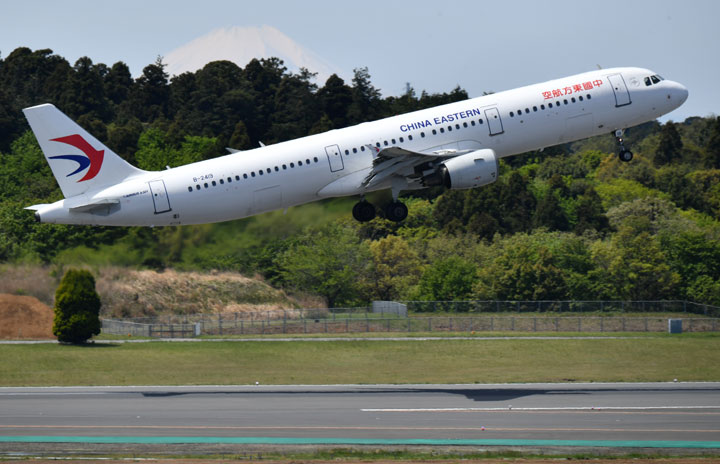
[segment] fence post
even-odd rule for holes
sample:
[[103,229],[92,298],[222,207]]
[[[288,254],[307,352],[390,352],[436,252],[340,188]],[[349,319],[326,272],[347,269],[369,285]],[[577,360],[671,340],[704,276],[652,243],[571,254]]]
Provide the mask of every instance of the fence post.
[[428,317],[428,332],[432,332],[432,317]]
[[407,332],[410,332],[410,327],[411,329],[410,322],[410,318],[408,317],[406,317],[407,327]]
[[645,330],[647,333],[648,329],[648,319],[646,316],[644,319]]
[[511,331],[515,331],[515,317],[511,317]]
[[349,333],[349,319],[350,318],[346,317],[346,333]]
[[582,332],[582,318],[580,317],[578,317],[578,332]]
[[262,320],[261,323],[261,334],[264,334],[265,326],[265,320]]
[[555,327],[557,333],[559,330],[559,320],[556,316],[555,321]]
[[494,317],[491,316],[490,319],[490,330],[493,331],[494,331]]
[[324,325],[325,333],[328,333],[328,320],[326,317],[324,320]]
[[369,318],[367,318],[367,312],[366,314],[366,331],[368,334],[370,330],[369,324],[370,326],[369,322]]
[[387,332],[390,332],[390,319],[387,319]]
[[305,334],[307,334],[307,319],[303,319],[304,331]]
[[533,317],[533,331],[536,332],[537,332],[537,318],[535,317]]
[[452,317],[448,317],[449,325],[449,331],[451,331],[452,333],[453,327]]
[[626,320],[624,316],[622,319],[622,331],[625,332],[626,330]]
[[219,314],[218,317],[218,325],[219,335],[222,335],[222,314]]
[[603,332],[604,332],[604,318],[602,317],[600,317],[600,331]]

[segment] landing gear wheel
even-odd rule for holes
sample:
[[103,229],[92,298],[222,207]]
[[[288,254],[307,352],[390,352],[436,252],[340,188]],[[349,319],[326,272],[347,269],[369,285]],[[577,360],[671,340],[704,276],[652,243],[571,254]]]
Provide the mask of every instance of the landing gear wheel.
[[618,156],[620,160],[624,162],[630,162],[633,158],[633,153],[625,148],[623,137],[622,139],[623,131],[621,130],[617,130],[614,135],[618,144],[619,150]]
[[631,151],[627,150],[621,150],[619,153],[619,159],[624,162],[628,162],[632,160],[633,158],[633,154]]
[[403,221],[408,215],[408,208],[404,203],[397,201],[387,204],[385,208],[385,213],[386,219],[397,222]]
[[354,219],[360,222],[367,222],[375,218],[376,212],[374,205],[364,200],[362,200],[354,205],[352,212]]

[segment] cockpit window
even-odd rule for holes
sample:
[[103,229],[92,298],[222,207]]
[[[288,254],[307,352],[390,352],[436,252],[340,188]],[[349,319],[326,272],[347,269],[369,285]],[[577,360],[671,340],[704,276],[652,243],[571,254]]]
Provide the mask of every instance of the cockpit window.
[[650,79],[650,77],[645,77],[644,80],[646,86],[648,86],[652,85],[652,83]]
[[653,84],[656,84],[660,82],[660,78],[656,75],[654,75],[650,77],[651,79]]

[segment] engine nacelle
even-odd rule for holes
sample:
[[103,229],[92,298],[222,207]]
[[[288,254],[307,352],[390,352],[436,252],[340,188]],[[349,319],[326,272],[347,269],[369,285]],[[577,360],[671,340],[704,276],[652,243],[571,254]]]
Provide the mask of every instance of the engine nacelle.
[[478,187],[492,183],[496,181],[498,177],[499,166],[495,153],[492,149],[482,149],[467,154],[455,157],[443,162],[439,169],[443,185],[449,189],[465,189]]

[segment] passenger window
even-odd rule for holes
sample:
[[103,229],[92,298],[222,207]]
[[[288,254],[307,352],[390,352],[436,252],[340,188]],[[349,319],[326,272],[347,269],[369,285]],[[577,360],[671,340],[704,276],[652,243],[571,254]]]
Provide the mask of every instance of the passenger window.
[[576,101],[575,97],[571,97],[571,102],[573,103],[577,102]]
[[411,135],[409,135],[408,138],[409,141],[413,140],[413,136]]
[[188,191],[191,192],[193,191],[193,188],[190,186],[188,186]]
[[215,182],[213,179],[212,184],[212,186],[217,186],[216,180]]
[[586,97],[589,101],[591,99],[591,95],[589,94],[587,94]]
[[402,137],[399,138],[400,143],[403,143],[404,142],[404,138]]
[[391,141],[394,146],[396,144],[396,140],[393,138]]
[[423,138],[425,137],[425,135],[424,131],[420,133],[422,139]]
[[[357,152],[357,148],[353,148],[353,153],[356,154]],[[317,158],[315,158],[316,163],[317,162]]]
[[346,155],[349,155],[349,150],[346,149],[345,152]]
[[264,174],[263,170],[259,170],[258,173],[260,176],[264,175]]
[[514,112],[512,111],[509,113],[510,117],[514,117]]
[[388,146],[389,144],[387,140],[386,140],[382,143],[384,143],[384,146]]
[[314,162],[317,163],[319,161],[317,157],[314,157]]
[[458,124],[455,125],[456,129],[460,130],[458,129],[460,129],[460,125]]
[[222,179],[219,180],[220,184],[224,184],[224,180]]
[[204,183],[204,187],[207,188],[208,188],[208,183]]
[[379,149],[381,146],[380,142],[377,142],[376,145]]
[[483,119],[479,119],[479,124],[483,125],[484,123]]
[[644,80],[646,86],[648,86],[652,85],[650,78],[651,77],[645,77]]
[[453,129],[452,126],[448,126],[448,130],[450,133]]
[[279,172],[279,167],[277,166],[275,166],[274,169],[276,172]]
[[543,104],[541,104],[540,108],[542,109],[540,110],[545,110],[545,105]]
[[360,147],[361,152],[362,151],[365,151],[365,146],[364,145]]
[[525,108],[525,113],[528,114],[529,114],[530,110],[527,108]]
[[283,170],[286,170],[287,169],[287,165],[285,164],[283,164],[282,167]]
[[538,110],[537,106],[533,106],[533,112],[537,112]]
[[553,105],[551,101],[549,104],[548,102],[548,108],[553,108]]
[[437,133],[436,129],[433,129],[432,132],[433,135],[437,135]]
[[196,185],[196,190],[200,190],[200,188],[201,188],[199,184]]
[[463,125],[464,128],[468,128],[468,126],[467,122],[464,122]]
[[566,99],[563,100],[565,105],[569,104],[568,103],[568,100]]
[[579,101],[583,101],[583,96],[580,96],[578,97]]
[[302,166],[302,161],[299,160],[298,162],[298,166]]
[[473,120],[471,120],[471,125],[474,126],[475,126],[475,121]]
[[306,164],[310,165],[308,164],[310,164],[310,160],[308,159],[306,159]]
[[249,178],[248,177],[248,176],[245,172],[243,175],[244,180],[245,179]]
[[294,168],[295,167],[293,162],[290,163],[290,168]]
[[444,133],[444,128],[440,128],[440,133]]
[[239,181],[240,180],[240,176],[238,175],[236,175],[235,178],[236,181]]

